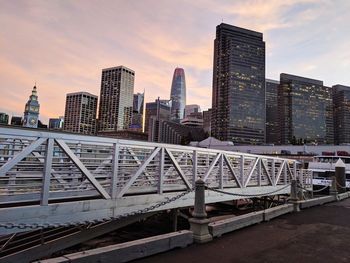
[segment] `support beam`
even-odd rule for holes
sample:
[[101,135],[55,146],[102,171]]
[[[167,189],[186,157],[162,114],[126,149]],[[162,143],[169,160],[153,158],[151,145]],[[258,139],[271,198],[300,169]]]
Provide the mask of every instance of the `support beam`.
[[116,143],[114,143],[113,146],[112,166],[111,183],[111,197],[112,199],[116,199],[117,195],[117,188],[118,178],[119,160],[119,145]]
[[259,161],[259,160],[258,156],[255,160],[253,165],[246,180],[244,184],[244,187],[248,187],[247,186],[253,174],[253,172],[254,172]]
[[52,163],[54,140],[52,139],[47,139],[46,151],[44,167],[43,179],[42,186],[40,204],[43,205],[48,205],[49,193],[50,187],[50,183],[52,167]]
[[159,167],[158,188],[158,194],[163,194],[163,190],[164,176],[164,168],[165,152],[164,148],[161,148],[160,154],[159,157]]
[[21,161],[26,157],[33,151],[46,141],[46,138],[38,138],[38,139],[34,141],[20,152],[15,155],[14,156],[11,160],[7,161],[0,169],[0,176],[5,176],[8,171],[10,170]]
[[160,150],[160,148],[158,147],[156,148],[155,148],[151,154],[143,163],[139,168],[131,177],[129,180],[121,190],[118,194],[117,197],[120,198],[125,194],[130,187],[135,181],[144,171],[147,166],[154,158],[158,153]]
[[227,156],[225,155],[227,154],[223,154],[224,158],[229,169],[234,178],[234,179],[239,187],[242,188],[242,185],[233,168]]
[[109,194],[106,191],[99,183],[90,172],[78,158],[71,150],[64,141],[60,139],[56,139],[56,141],[59,146],[67,155],[71,160],[77,167],[87,178],[89,181],[95,188],[105,199],[109,199],[111,198]]
[[213,169],[218,161],[221,155],[221,153],[218,153],[214,159],[211,163],[208,169],[204,175],[203,181],[206,181],[208,178]]
[[262,161],[264,160],[261,160],[263,169],[265,170],[267,177],[271,185],[274,185],[273,180],[272,180],[267,168],[264,162]]
[[177,171],[184,182],[187,188],[190,189],[192,188],[190,183],[181,169],[179,165],[176,161],[173,155],[169,150],[165,148],[166,152],[168,155],[172,163],[176,170]]

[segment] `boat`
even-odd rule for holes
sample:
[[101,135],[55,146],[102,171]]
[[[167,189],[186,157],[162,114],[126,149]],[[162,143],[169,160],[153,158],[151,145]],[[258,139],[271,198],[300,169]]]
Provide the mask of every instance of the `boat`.
[[322,155],[318,156],[315,156],[312,161],[308,165],[308,169],[312,171],[313,175],[313,186],[329,186],[332,182],[331,178],[335,173],[335,166],[336,162],[340,159],[344,162],[345,166],[346,180],[346,187],[350,189],[350,156],[326,155]]

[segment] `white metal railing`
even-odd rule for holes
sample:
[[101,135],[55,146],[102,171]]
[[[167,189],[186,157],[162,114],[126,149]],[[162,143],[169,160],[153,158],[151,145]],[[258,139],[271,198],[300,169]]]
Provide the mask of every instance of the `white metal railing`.
[[0,203],[23,202],[38,202],[42,205],[46,205],[53,200],[83,197],[87,198],[98,197],[106,199],[115,199],[130,195],[162,194],[168,192],[181,191],[193,188],[195,180],[200,177],[211,187],[222,189],[227,188],[241,188],[288,185],[292,178],[297,178],[297,164],[295,160],[241,153],[164,144],[115,139],[74,134],[50,132],[31,129],[0,127]]

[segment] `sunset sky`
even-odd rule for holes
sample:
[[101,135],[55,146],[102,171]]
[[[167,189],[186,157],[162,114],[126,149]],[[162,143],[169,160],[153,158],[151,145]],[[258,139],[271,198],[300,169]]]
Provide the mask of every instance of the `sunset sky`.
[[99,95],[101,71],[103,68],[122,65],[135,70],[135,93],[146,90],[146,101],[153,101],[159,96],[164,99],[169,98],[172,75],[175,67],[183,67],[186,73],[187,95],[187,104],[197,103],[204,109],[211,107],[213,44],[216,26],[222,22],[262,32],[266,43],[266,77],[278,80],[280,72],[289,73],[324,80],[325,85],[343,84],[350,85],[350,1],[346,0],[262,0],[223,1],[217,0],[176,1],[164,0],[104,0],[100,1],[86,0],[46,0],[42,1],[30,0],[23,1],[9,0],[0,0],[0,82],[1,88],[0,111],[13,115],[23,115],[24,106],[36,81],[41,106],[40,118],[47,123],[48,118],[64,114],[65,95],[70,92],[85,91]]

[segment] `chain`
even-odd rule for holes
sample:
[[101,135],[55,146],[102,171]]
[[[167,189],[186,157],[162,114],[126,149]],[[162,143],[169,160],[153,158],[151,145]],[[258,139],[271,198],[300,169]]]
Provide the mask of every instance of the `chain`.
[[186,191],[181,193],[180,194],[170,198],[166,196],[166,200],[155,204],[148,207],[131,212],[116,216],[104,218],[93,220],[80,221],[76,222],[62,223],[44,223],[40,224],[36,223],[21,223],[17,224],[11,223],[0,223],[0,227],[8,229],[18,228],[19,229],[41,229],[57,227],[63,227],[80,226],[92,223],[96,224],[116,220],[146,213],[166,205],[179,199],[193,191],[195,189],[190,189]]
[[207,189],[212,191],[224,194],[236,196],[245,197],[256,197],[270,195],[274,193],[278,192],[285,189],[291,185],[289,184],[277,190],[270,192],[259,194],[237,194],[223,191],[218,189],[212,188],[208,186],[206,186]]
[[320,189],[316,190],[310,190],[305,188],[298,184],[298,188],[299,188],[306,191],[315,193],[320,192],[328,188],[329,187],[331,186],[327,185]]
[[345,189],[350,187],[346,187],[345,185],[345,187],[339,184],[337,180],[336,183],[336,185],[340,188]]

